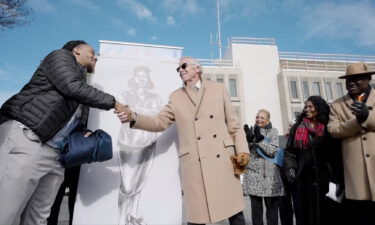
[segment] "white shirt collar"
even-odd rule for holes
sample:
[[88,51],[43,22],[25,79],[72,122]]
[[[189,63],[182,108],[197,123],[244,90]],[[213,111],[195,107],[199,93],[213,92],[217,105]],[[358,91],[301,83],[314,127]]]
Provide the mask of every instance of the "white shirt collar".
[[196,84],[190,86],[197,88],[199,90],[201,87],[201,80],[199,79]]

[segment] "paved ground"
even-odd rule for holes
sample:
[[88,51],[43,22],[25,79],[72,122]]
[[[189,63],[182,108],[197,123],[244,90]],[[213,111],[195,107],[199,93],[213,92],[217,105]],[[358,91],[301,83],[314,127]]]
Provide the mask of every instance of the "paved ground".
[[[64,197],[64,199],[61,207],[61,211],[59,217],[59,221],[58,225],[68,225],[69,213],[68,215],[67,197]],[[244,212],[245,217],[247,225],[252,225],[250,214],[250,201],[249,197],[245,197],[246,208]],[[215,224],[224,225],[228,225],[230,224],[226,221],[223,221]],[[186,224],[184,221],[182,225],[184,225]],[[184,217],[186,215],[183,215],[183,219]],[[266,225],[266,222],[265,223]]]

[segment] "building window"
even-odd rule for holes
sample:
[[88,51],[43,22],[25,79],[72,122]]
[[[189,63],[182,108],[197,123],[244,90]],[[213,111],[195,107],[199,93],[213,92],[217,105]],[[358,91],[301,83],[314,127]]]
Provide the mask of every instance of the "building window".
[[304,100],[305,100],[310,96],[309,92],[308,83],[307,81],[303,81],[302,83],[303,95]]
[[316,81],[312,83],[313,90],[313,94],[315,95],[319,95],[319,96],[321,95],[320,86],[320,82]]
[[329,82],[325,82],[325,88],[327,99],[328,100],[333,100],[333,97],[331,83]]
[[224,83],[224,74],[217,74],[216,77],[216,81],[219,82]]
[[296,99],[300,98],[298,96],[297,86],[297,82],[293,80],[290,81],[290,85],[291,95],[292,99]]
[[343,94],[343,90],[342,83],[336,83],[337,96],[340,97],[341,97],[345,94]]
[[236,79],[229,79],[229,83],[230,97],[238,97],[237,92],[237,90]]
[[203,74],[203,78],[207,80],[211,80],[211,74]]

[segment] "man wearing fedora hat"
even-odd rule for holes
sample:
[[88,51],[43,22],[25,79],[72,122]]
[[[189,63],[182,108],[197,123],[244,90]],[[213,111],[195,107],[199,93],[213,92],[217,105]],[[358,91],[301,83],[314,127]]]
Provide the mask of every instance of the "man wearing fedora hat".
[[375,71],[369,71],[365,63],[360,62],[349,65],[344,76],[338,77],[345,80],[348,94],[334,101],[331,105],[330,120],[328,126],[328,130],[334,138],[338,138],[342,140],[342,148],[344,171],[346,206],[347,204],[350,216],[353,220],[351,224],[375,224],[375,141],[375,113],[373,109],[375,106],[375,93],[370,86],[371,76]]

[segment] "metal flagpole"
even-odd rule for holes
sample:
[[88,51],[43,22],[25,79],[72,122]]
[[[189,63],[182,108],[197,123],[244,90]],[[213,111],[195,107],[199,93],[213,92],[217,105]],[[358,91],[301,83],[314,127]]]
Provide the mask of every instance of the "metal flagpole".
[[219,0],[217,0],[217,14],[218,36],[218,40],[219,56],[220,61],[222,58],[222,53],[221,38],[221,31],[220,16],[220,7]]

